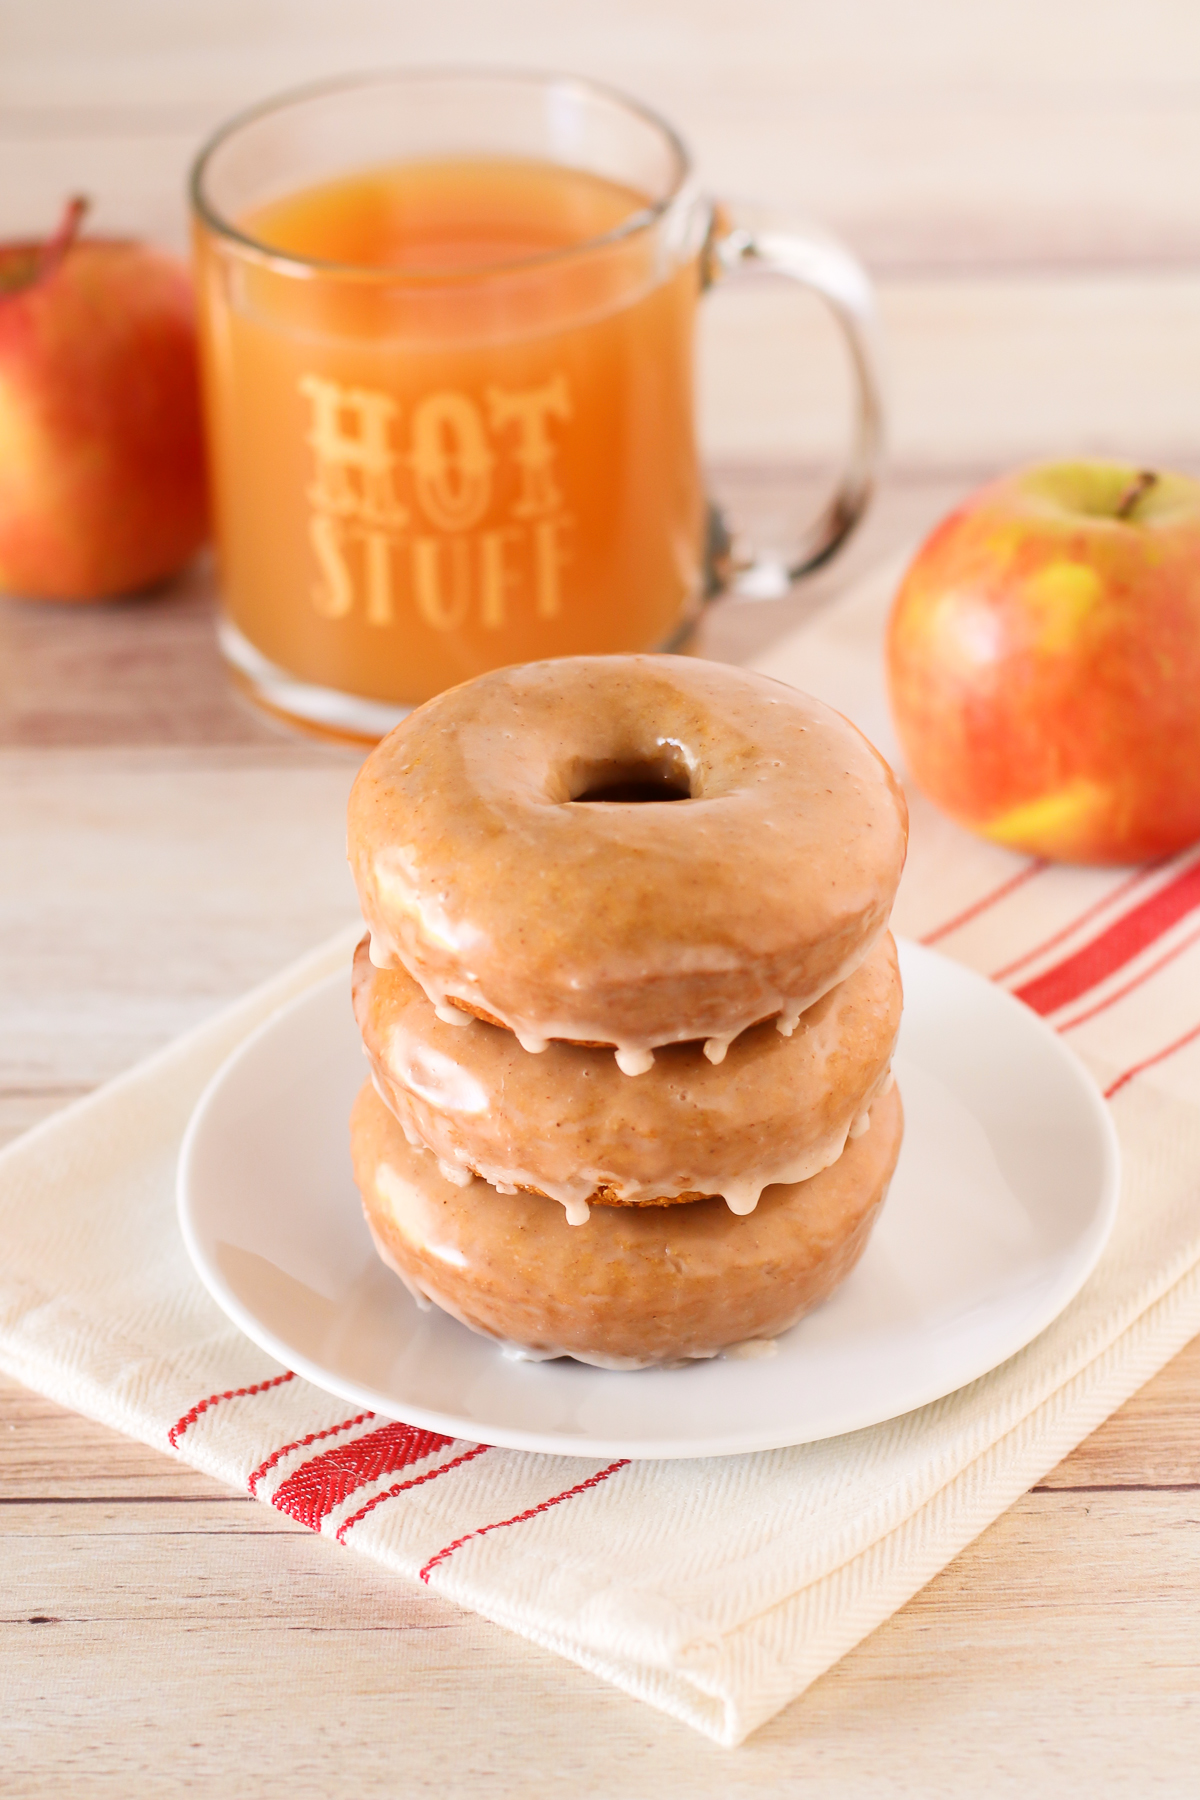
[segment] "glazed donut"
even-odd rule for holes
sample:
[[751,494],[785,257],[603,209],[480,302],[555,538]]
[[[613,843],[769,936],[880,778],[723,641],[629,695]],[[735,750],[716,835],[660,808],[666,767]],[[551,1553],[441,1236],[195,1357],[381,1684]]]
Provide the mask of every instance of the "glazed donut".
[[440,1022],[418,984],[403,969],[380,971],[371,964],[365,938],[355,955],[353,1005],[378,1092],[411,1142],[433,1153],[445,1178],[464,1186],[476,1175],[502,1192],[533,1191],[563,1203],[572,1224],[588,1220],[588,1203],[645,1205],[721,1195],[737,1214],[750,1213],[767,1185],[805,1181],[840,1157],[850,1132],[864,1129],[870,1105],[885,1082],[899,1025],[902,995],[894,942],[886,932],[856,971],[805,1012],[789,1038],[767,1021],[740,1035],[718,1068],[693,1044],[666,1047],[642,1080],[627,1081],[606,1051],[555,1043],[537,1058],[526,1054],[509,1031],[472,1019],[464,1030]]
[[860,1257],[890,1182],[902,1138],[902,1111],[895,1087],[874,1105],[871,1131],[851,1142],[837,1162],[807,1182],[768,1188],[752,1218],[736,1218],[718,1198],[670,1208],[617,1207],[594,1211],[586,1226],[573,1230],[556,1204],[529,1193],[502,1194],[478,1181],[463,1189],[445,1181],[432,1157],[409,1146],[398,1123],[368,1083],[355,1103],[350,1130],[355,1175],[378,1252],[409,1287],[478,1332],[539,1357],[567,1355],[608,1368],[633,1368],[713,1355],[726,1348],[778,1336],[832,1291]]
[[700,1039],[715,1062],[743,1029],[775,1016],[784,1030],[863,960],[886,923],[906,852],[907,815],[902,793],[883,759],[842,715],[785,685],[742,669],[673,656],[573,657],[500,670],[443,693],[413,712],[370,754],[354,785],[349,808],[349,853],[376,963],[407,968],[445,1022],[463,1011],[507,1026],[529,1052],[554,1040],[615,1047],[625,1073],[645,1073],[658,1046]]

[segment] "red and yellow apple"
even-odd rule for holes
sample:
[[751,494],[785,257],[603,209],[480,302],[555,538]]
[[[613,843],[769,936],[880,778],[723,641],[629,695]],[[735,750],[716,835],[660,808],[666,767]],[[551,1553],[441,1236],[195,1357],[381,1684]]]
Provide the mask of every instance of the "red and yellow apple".
[[1168,854],[1200,838],[1200,482],[1187,476],[1110,462],[1079,460],[1019,471],[978,491],[936,528],[906,572],[889,617],[886,658],[892,712],[913,780],[928,796],[961,824],[1014,850],[1071,862],[1118,864]]
[[0,244],[0,591],[25,597],[87,600],[138,591],[175,572],[191,557],[207,533],[207,509],[192,287],[186,266],[169,255],[136,242],[75,237],[84,205],[74,202],[56,237],[45,243]]

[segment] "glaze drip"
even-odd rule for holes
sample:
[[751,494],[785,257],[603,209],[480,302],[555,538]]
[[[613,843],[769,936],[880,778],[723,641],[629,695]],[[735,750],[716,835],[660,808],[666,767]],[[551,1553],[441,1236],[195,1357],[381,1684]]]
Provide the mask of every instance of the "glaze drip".
[[456,1163],[438,1159],[437,1164],[439,1172],[443,1178],[455,1186],[461,1188],[469,1187],[475,1178],[471,1170]]
[[561,1354],[608,1369],[667,1368],[724,1353],[735,1361],[769,1356],[772,1344],[838,1284],[860,1254],[886,1190],[900,1145],[903,1115],[895,1093],[883,1100],[872,1131],[812,1181],[772,1188],[751,1231],[711,1201],[669,1209],[598,1209],[586,1232],[571,1230],[557,1207],[537,1195],[490,1192],[480,1183],[465,1191],[445,1182],[431,1157],[407,1149],[395,1121],[367,1083],[354,1108],[350,1132],[354,1169],[380,1255],[410,1289],[511,1353],[539,1361]]
[[552,1043],[537,1059],[527,1055],[508,1032],[468,1016],[466,1027],[443,1028],[416,983],[403,971],[376,972],[362,948],[355,963],[355,1005],[377,1091],[411,1142],[427,1148],[442,1165],[468,1169],[502,1192],[541,1192],[585,1223],[589,1201],[632,1205],[719,1194],[738,1215],[753,1212],[765,1187],[808,1180],[841,1156],[856,1118],[869,1112],[886,1080],[900,1015],[901,995],[892,941],[886,936],[851,978],[805,1014],[789,1039],[768,1020],[731,1042],[719,1070],[697,1045],[664,1048],[633,1082],[616,1068],[612,1052]]

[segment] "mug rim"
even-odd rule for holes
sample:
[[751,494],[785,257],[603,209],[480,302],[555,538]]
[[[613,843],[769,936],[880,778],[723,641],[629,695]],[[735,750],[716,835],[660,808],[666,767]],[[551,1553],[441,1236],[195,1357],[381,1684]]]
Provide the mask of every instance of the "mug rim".
[[[679,134],[657,111],[613,85],[589,77],[553,70],[492,68],[476,65],[427,65],[423,67],[354,72],[286,89],[239,111],[219,125],[203,143],[190,168],[188,191],[194,216],[204,227],[278,272],[307,277],[325,277],[422,287],[533,273],[631,239],[655,226],[682,197],[694,173],[691,155]],[[612,228],[567,246],[504,261],[452,269],[411,269],[306,256],[273,247],[224,217],[205,191],[204,182],[212,158],[237,132],[290,106],[353,90],[390,84],[467,80],[499,85],[524,83],[545,90],[555,87],[580,90],[616,104],[649,125],[665,139],[677,166],[665,194],[635,211]]]

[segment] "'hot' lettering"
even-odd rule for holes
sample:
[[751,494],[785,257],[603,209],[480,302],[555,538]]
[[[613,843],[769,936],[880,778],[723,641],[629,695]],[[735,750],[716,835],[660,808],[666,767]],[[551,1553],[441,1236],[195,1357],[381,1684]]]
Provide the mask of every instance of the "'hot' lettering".
[[[318,577],[312,588],[313,609],[332,622],[359,616],[368,627],[385,628],[412,616],[437,632],[449,632],[474,619],[486,630],[500,630],[522,615],[549,622],[561,615],[571,527],[556,474],[562,429],[574,413],[565,375],[559,373],[528,389],[487,388],[484,407],[462,391],[444,390],[422,397],[405,420],[399,402],[389,394],[305,374],[297,384],[310,409],[306,441],[313,454],[309,535]],[[495,478],[506,459],[513,473],[502,485]]]

